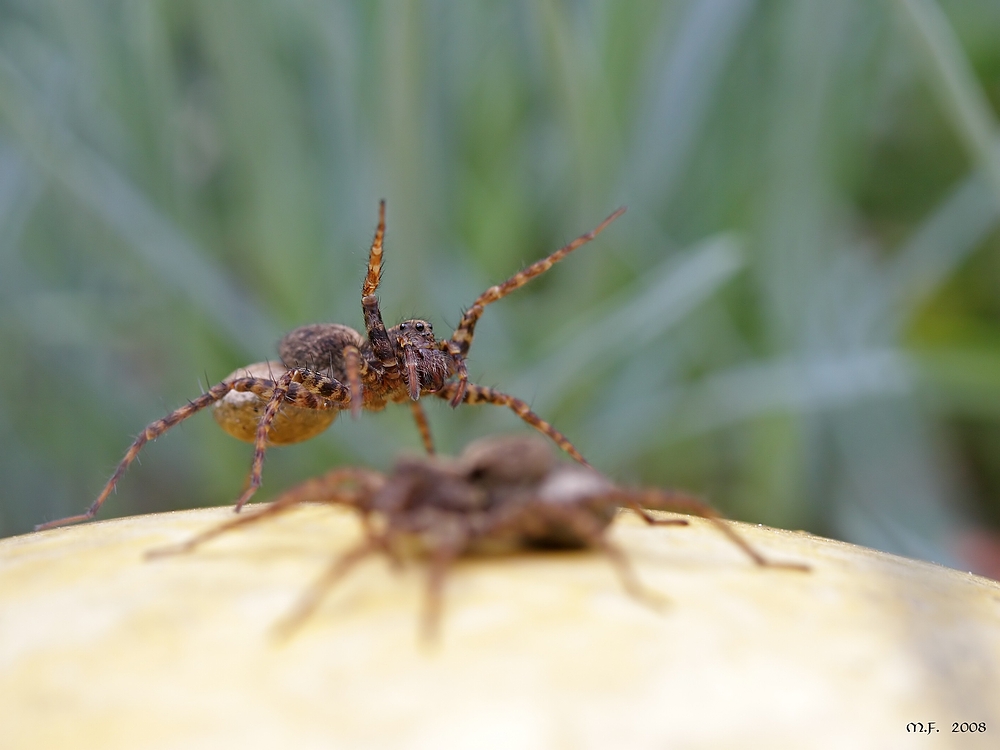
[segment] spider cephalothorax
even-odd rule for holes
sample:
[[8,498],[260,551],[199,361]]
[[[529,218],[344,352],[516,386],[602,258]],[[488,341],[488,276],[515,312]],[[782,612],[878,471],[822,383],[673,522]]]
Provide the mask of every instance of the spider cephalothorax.
[[443,347],[436,341],[431,324],[425,321],[417,319],[403,322],[389,331],[390,338],[394,343],[402,361],[404,378],[407,384],[407,392],[411,400],[417,401],[422,393],[436,393],[444,387],[446,381],[460,369],[464,371],[464,359]]
[[470,444],[458,458],[403,456],[388,475],[353,467],[341,467],[286,492],[269,506],[217,526],[181,544],[151,552],[153,557],[190,551],[221,534],[281,514],[309,502],[352,507],[364,520],[365,537],[335,560],[279,628],[287,635],[315,609],[326,590],[362,559],[381,552],[396,562],[415,553],[430,560],[424,634],[433,637],[439,619],[444,578],[450,565],[460,556],[477,553],[496,554],[526,549],[589,548],[601,550],[614,565],[625,588],[638,598],[650,599],[633,574],[623,551],[608,538],[607,530],[619,508],[629,508],[650,525],[687,525],[686,519],[656,517],[646,510],[675,510],[708,518],[757,565],[807,571],[805,564],[770,562],[707,505],[688,494],[651,488],[621,488],[591,468],[556,461],[548,444],[533,436],[490,437]]
[[361,299],[367,337],[342,324],[312,324],[290,331],[278,345],[280,361],[259,362],[236,371],[205,393],[150,425],[135,439],[97,499],[85,513],[41,524],[37,530],[92,519],[144,444],[205,407],[213,406],[213,414],[223,429],[239,439],[254,443],[255,449],[248,485],[236,504],[238,511],[259,488],[266,445],[300,442],[326,430],[340,410],[349,409],[356,418],[362,410],[378,411],[390,403],[409,402],[427,452],[434,451],[428,423],[419,399],[428,394],[447,400],[451,405],[488,403],[505,406],[550,438],[579,463],[588,464],[564,435],[539,417],[519,398],[469,382],[465,361],[473,339],[475,326],[485,307],[517,289],[596,236],[625,210],[616,210],[596,228],[481,294],[463,315],[451,338],[437,340],[428,321],[414,319],[386,329],[375,293],[381,280],[386,203],[381,201],[377,230],[371,246]]

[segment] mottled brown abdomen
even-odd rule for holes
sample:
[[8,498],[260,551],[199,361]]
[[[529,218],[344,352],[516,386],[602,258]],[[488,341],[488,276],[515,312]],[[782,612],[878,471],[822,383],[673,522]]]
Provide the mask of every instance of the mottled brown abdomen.
[[295,329],[284,336],[277,346],[280,360],[290,366],[303,368],[328,375],[344,382],[346,378],[346,369],[344,359],[344,349],[349,346],[364,351],[368,346],[364,337],[352,328],[339,324],[324,323],[303,326]]
[[[315,410],[285,404],[278,411],[268,433],[268,443],[275,445],[290,444],[305,441],[325,431],[337,417],[338,409]],[[258,423],[266,407],[266,402],[253,393],[233,390],[212,406],[213,416],[222,429],[232,436],[245,442],[253,443]],[[287,369],[278,361],[266,361],[240,368],[226,377],[224,382],[247,376],[277,380]]]

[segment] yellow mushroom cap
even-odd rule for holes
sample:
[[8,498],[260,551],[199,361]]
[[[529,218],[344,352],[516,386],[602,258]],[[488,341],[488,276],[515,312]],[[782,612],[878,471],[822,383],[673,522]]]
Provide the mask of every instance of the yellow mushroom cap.
[[[811,573],[756,567],[704,520],[692,519],[690,527],[647,527],[626,512],[615,522],[610,538],[627,552],[643,585],[669,599],[659,612],[627,595],[601,552],[546,552],[461,560],[447,577],[440,640],[429,647],[418,636],[426,569],[414,563],[395,573],[380,556],[362,564],[329,593],[315,613],[287,643],[276,642],[269,633],[331,560],[361,538],[359,523],[348,510],[308,505],[294,513],[220,537],[190,554],[147,561],[147,550],[180,542],[232,516],[231,509],[211,509],[127,518],[0,540],[0,748],[49,748],[395,748],[796,748],[995,747],[1000,715],[1000,584],[981,577],[804,534],[737,524],[738,531],[772,560],[809,563]],[[987,733],[951,734],[952,722],[986,723]],[[939,734],[907,734],[907,723],[935,721]]]

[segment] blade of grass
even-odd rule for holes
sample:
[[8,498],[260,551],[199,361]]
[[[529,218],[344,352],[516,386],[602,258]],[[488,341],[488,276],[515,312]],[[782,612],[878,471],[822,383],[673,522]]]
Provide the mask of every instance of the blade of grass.
[[[1000,221],[1000,207],[988,178],[980,170],[966,178],[916,229],[909,240],[896,252],[886,268],[887,287],[884,301],[886,314],[897,318],[895,325],[898,329],[982,242]],[[1000,157],[1000,142],[994,142],[994,152]]]
[[661,43],[651,45],[650,58],[644,67],[649,73],[642,96],[644,106],[635,123],[631,152],[626,160],[628,193],[640,200],[653,199],[661,206],[670,196],[687,163],[726,65],[740,36],[756,5],[756,0],[710,0],[691,4],[676,33],[668,27],[674,23],[673,14],[665,11],[662,30],[655,36]]
[[18,145],[45,173],[60,183],[83,204],[88,206],[118,232],[142,260],[159,274],[162,281],[182,292],[232,341],[242,347],[249,357],[258,356],[260,351],[278,338],[280,329],[263,314],[227,276],[226,272],[165,216],[115,167],[75,137],[67,127],[48,112],[52,109],[35,100],[20,81],[17,71],[7,59],[0,57],[0,115],[16,135]]
[[991,184],[996,202],[1000,205],[1000,153],[995,146],[1000,129],[983,90],[946,16],[933,0],[897,0],[911,34],[918,47],[920,57],[935,92],[938,96],[945,113],[952,123],[974,162],[981,167]]
[[645,281],[623,291],[597,311],[580,317],[572,326],[552,338],[551,349],[554,353],[515,381],[512,393],[534,393],[533,405],[538,409],[549,410],[562,400],[567,386],[582,369],[594,366],[600,360],[606,365],[627,359],[629,355],[658,339],[733,277],[743,266],[741,246],[737,236],[727,233],[707,238],[690,249],[665,261],[645,274]]

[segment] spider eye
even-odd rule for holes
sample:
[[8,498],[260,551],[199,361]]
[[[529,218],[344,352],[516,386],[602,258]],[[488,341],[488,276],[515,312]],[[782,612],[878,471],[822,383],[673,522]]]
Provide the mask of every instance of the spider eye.
[[399,328],[401,331],[406,330],[407,326],[407,322],[403,322],[399,324]]
[[424,332],[425,328],[426,328],[425,324],[421,322],[417,322],[415,325],[416,330],[419,332]]

